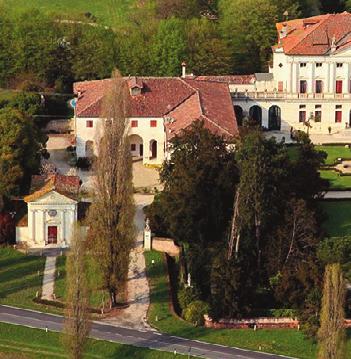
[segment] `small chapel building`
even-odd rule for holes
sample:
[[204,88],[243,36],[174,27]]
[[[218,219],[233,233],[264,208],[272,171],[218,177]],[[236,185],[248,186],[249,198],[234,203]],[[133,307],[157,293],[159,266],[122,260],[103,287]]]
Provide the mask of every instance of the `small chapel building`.
[[24,244],[31,248],[65,248],[70,246],[73,227],[76,222],[81,219],[85,211],[80,209],[84,203],[79,203],[79,196],[80,180],[78,176],[67,176],[56,174],[46,176],[34,175],[32,179],[30,194],[24,197],[23,202],[23,212],[18,221],[16,227],[16,244]]

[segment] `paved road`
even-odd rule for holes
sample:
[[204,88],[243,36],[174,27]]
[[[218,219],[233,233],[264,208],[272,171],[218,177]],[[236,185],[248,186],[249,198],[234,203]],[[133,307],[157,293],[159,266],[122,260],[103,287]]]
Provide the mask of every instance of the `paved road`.
[[[216,359],[268,359],[289,358],[283,356],[254,352],[242,349],[228,347],[167,335],[152,331],[144,331],[108,325],[97,322],[93,322],[90,336],[97,339],[106,340],[119,343],[171,352],[177,351],[177,353],[187,354],[190,352],[191,355],[203,358]],[[63,318],[60,316],[6,306],[0,305],[0,321],[8,323],[26,326],[34,328],[47,329],[51,331],[61,331]]]

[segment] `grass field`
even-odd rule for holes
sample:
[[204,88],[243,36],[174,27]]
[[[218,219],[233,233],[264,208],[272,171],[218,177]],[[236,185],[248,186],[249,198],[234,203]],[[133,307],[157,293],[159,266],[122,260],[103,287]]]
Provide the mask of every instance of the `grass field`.
[[[100,285],[99,286],[100,279],[98,276],[98,271],[94,270],[89,270],[88,276],[90,283],[91,288],[93,288],[91,295],[90,302],[92,307],[101,308],[102,302],[106,302],[108,296],[108,292],[104,290],[99,289]],[[65,301],[66,283],[66,271],[65,267],[66,263],[66,256],[60,256],[57,260],[56,270],[55,291],[56,298],[62,301]],[[92,268],[92,265],[88,267]]]
[[326,163],[327,165],[331,165],[335,163],[335,162],[339,157],[345,159],[351,159],[351,150],[350,148],[346,148],[342,145],[334,145],[328,146],[322,145],[319,145],[315,146],[318,150],[326,152],[328,156],[327,155]]
[[45,262],[45,258],[33,256],[27,256],[11,248],[0,248],[0,303],[26,308],[38,309],[42,310],[44,306],[34,303],[33,300],[37,292],[41,293],[42,278]]
[[[44,330],[30,328],[2,323],[0,323],[0,358],[9,358],[11,353],[22,353],[17,357],[22,359],[29,358],[34,358],[38,359],[47,358],[67,358],[61,341],[61,337],[59,333],[51,332],[46,333]],[[161,352],[143,348],[139,348],[105,341],[89,340],[88,343],[85,358],[124,359],[159,359],[184,358],[184,356],[176,355],[169,353]]]
[[37,8],[46,13],[54,13],[66,15],[70,15],[72,17],[81,15],[89,12],[96,17],[98,22],[103,24],[110,25],[124,21],[130,9],[131,4],[133,4],[135,0],[76,0],[72,1],[68,0],[61,0],[57,1],[47,0],[3,0],[3,3],[8,6],[8,8],[16,14],[29,10]]
[[330,236],[340,236],[351,235],[351,201],[322,201],[321,205],[324,211],[328,217],[324,225],[325,230],[327,231]]
[[329,181],[330,185],[330,189],[343,189],[341,190],[350,189],[351,191],[351,176],[340,176],[338,172],[331,170],[321,170],[320,173],[322,178],[326,179]]
[[283,354],[304,359],[310,359],[315,358],[316,346],[310,341],[305,339],[301,332],[294,330],[260,330],[256,331],[250,330],[209,329],[193,326],[173,315],[169,308],[169,290],[167,273],[163,254],[151,251],[145,253],[148,277],[150,281],[151,289],[151,303],[148,315],[148,320],[151,325],[159,329],[160,331],[193,339],[197,339],[220,344],[256,350],[260,348],[264,351],[274,353]]

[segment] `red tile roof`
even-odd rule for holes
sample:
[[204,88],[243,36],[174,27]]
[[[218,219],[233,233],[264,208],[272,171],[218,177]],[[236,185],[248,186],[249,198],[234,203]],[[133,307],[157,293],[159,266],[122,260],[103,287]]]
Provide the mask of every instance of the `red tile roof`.
[[[174,115],[176,120],[169,126],[175,134],[182,128],[189,126],[192,121],[202,118],[209,127],[216,128],[216,131],[227,136],[235,136],[238,132],[237,126],[228,84],[221,81],[209,81],[186,78],[170,78],[140,77],[128,79],[129,88],[142,87],[140,94],[134,96],[130,95],[130,110],[129,117],[169,117]],[[102,103],[104,94],[109,86],[110,80],[100,80],[96,81],[79,82],[74,84],[74,91],[78,96],[76,108],[76,116],[85,118],[90,117],[100,117]]]
[[37,175],[32,176],[31,191],[30,189],[31,194],[25,197],[23,201],[28,202],[34,201],[49,192],[54,191],[73,199],[77,199],[78,198],[80,183],[80,178],[77,176],[68,176],[56,174],[47,176]]
[[333,42],[335,43],[335,51],[340,51],[350,46],[351,42],[350,36],[351,32],[351,14],[347,12],[337,14],[329,14],[316,16],[304,19],[297,19],[276,24],[279,35],[283,29],[286,31],[286,36],[282,38],[276,48],[282,47],[285,53],[289,55],[324,55],[330,52]]
[[205,81],[209,81],[222,82],[230,84],[235,84],[239,85],[244,84],[251,84],[255,82],[255,76],[254,74],[250,74],[248,75],[235,75],[215,76],[196,76],[195,78],[196,80]]

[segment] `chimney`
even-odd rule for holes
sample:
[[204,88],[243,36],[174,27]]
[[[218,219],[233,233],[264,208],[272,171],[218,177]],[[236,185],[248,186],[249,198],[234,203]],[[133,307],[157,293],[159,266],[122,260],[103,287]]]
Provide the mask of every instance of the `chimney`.
[[336,39],[335,34],[334,34],[331,41],[331,47],[330,52],[333,53],[335,52],[337,47],[336,46]]
[[280,31],[280,35],[279,40],[280,40],[286,37],[287,36],[288,28],[287,23],[283,23],[282,27]]
[[182,67],[182,78],[185,78],[186,76],[186,63],[183,61],[181,65]]

